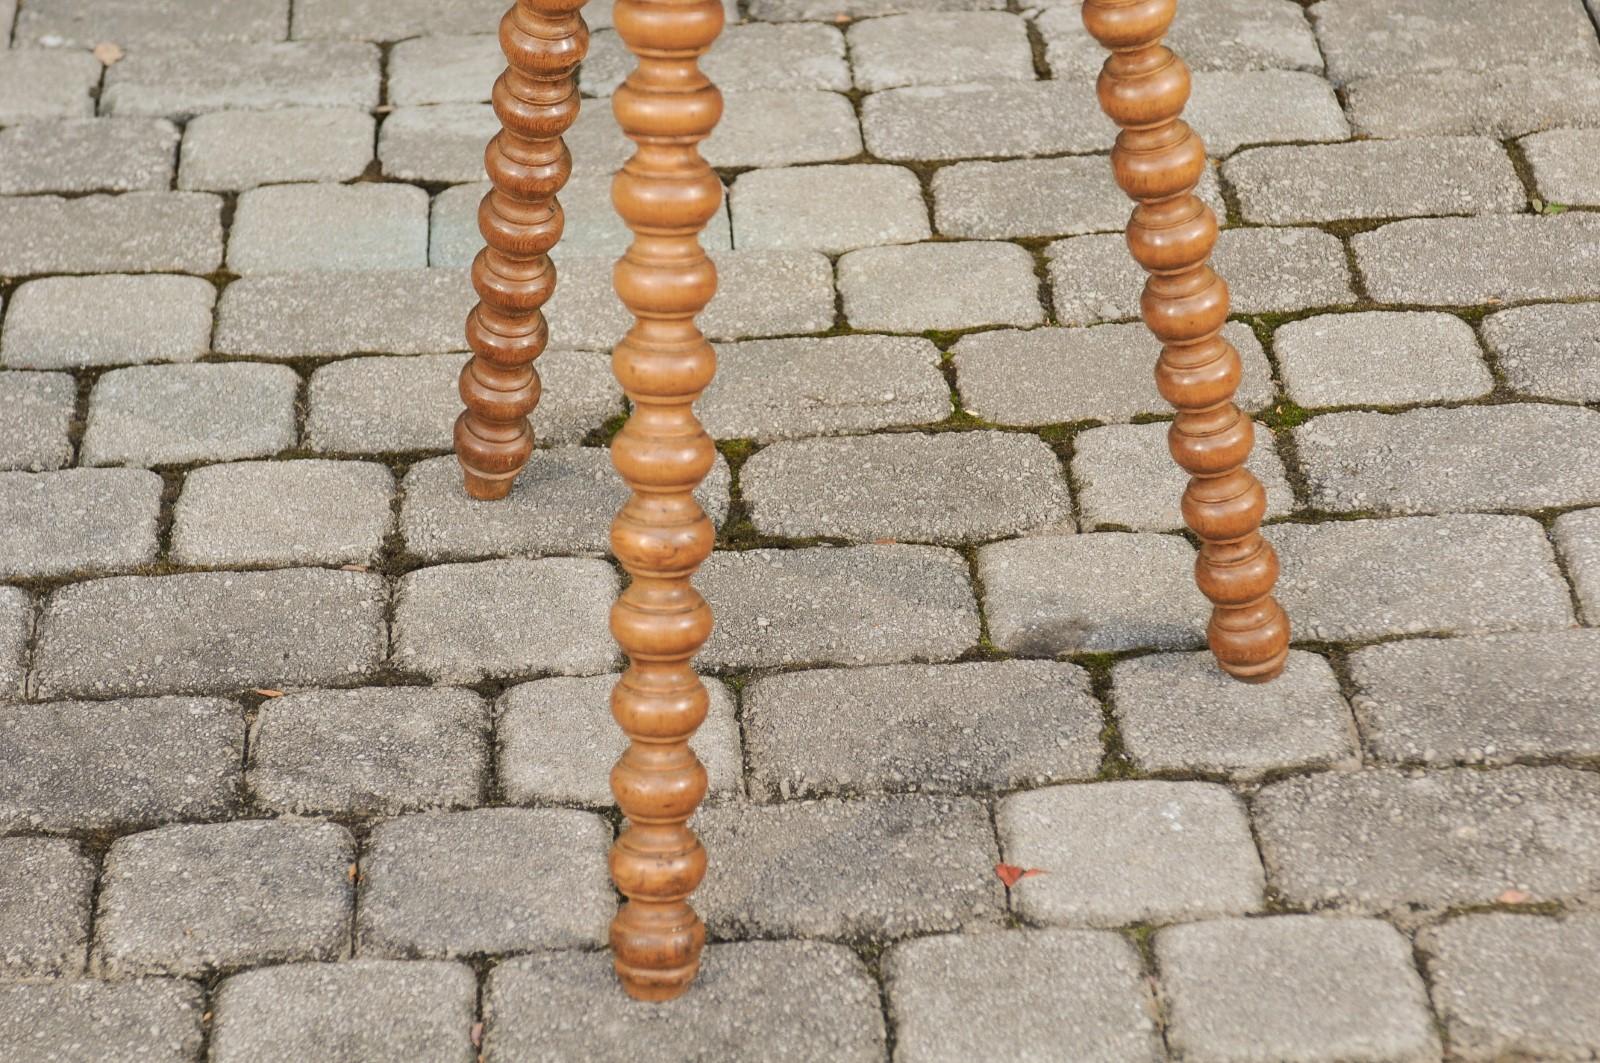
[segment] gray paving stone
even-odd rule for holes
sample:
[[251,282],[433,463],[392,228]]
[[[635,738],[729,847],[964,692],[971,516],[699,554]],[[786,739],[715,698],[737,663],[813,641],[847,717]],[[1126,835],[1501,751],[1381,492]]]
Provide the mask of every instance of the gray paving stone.
[[0,696],[8,700],[23,696],[28,643],[34,627],[33,618],[34,609],[32,599],[28,592],[15,587],[0,587]]
[[156,560],[162,478],[145,470],[115,469],[66,469],[41,473],[0,473],[0,576],[12,579],[45,579],[106,573],[136,568]]
[[763,677],[746,689],[743,725],[747,735],[752,797],[767,800],[880,790],[939,792],[994,791],[1096,776],[1101,762],[1101,708],[1090,693],[1087,675],[1075,665],[1039,661],[996,661],[935,666],[911,665],[858,669],[820,669]]
[[395,483],[389,469],[374,463],[310,460],[209,465],[189,473],[176,506],[170,557],[179,564],[217,566],[366,563],[375,559],[394,523],[390,505]]
[[[1112,425],[1082,431],[1074,437],[1072,469],[1080,511],[1086,528],[1105,526],[1119,530],[1172,531],[1184,528],[1180,505],[1189,477],[1173,460],[1167,445],[1170,423],[1158,422],[1146,424]],[[1258,427],[1247,467],[1265,485],[1268,517],[1285,515],[1294,509],[1293,495],[1269,430]]]
[[[962,337],[953,347],[962,404],[967,411],[991,422],[1016,425],[1042,425],[1089,420],[1123,422],[1142,415],[1171,413],[1171,409],[1156,389],[1152,373],[1161,346],[1141,324],[1123,324],[1089,328],[1044,328],[1025,331],[995,330]],[[1224,326],[1222,334],[1239,351],[1244,368],[1236,402],[1244,410],[1258,410],[1269,404],[1273,395],[1272,373],[1260,344],[1248,326],[1234,321]]]
[[[1560,67],[1537,63],[1482,71],[1452,69],[1361,79],[1344,88],[1352,131],[1358,135],[1385,138],[1437,135],[1482,135],[1500,138],[1515,137],[1557,126],[1600,126],[1600,74],[1589,68]],[[1428,100],[1428,106],[1418,107],[1417,100]]]
[[707,850],[717,854],[695,899],[697,909],[714,936],[862,938],[880,939],[997,925],[1004,910],[1004,891],[992,870],[997,856],[985,805],[971,798],[886,795],[856,799],[757,804],[726,803],[704,808],[692,823]]
[[1354,910],[1417,913],[1457,906],[1487,904],[1513,888],[1540,902],[1591,893],[1600,870],[1600,852],[1594,843],[1600,826],[1600,777],[1566,768],[1514,766],[1489,770],[1457,768],[1420,774],[1386,770],[1312,775],[1269,785],[1254,799],[1255,825],[1274,889],[1290,904],[1309,907],[1337,904]]
[[1259,147],[1239,153],[1223,163],[1223,174],[1237,193],[1243,218],[1249,222],[1278,224],[1450,214],[1516,213],[1526,207],[1527,195],[1502,146],[1487,137],[1432,137],[1401,141],[1358,141],[1329,145]]
[[608,825],[594,814],[565,809],[488,808],[456,813],[425,813],[385,822],[374,829],[363,858],[363,886],[357,919],[356,946],[361,956],[416,957],[456,957],[544,948],[593,948],[603,943],[616,903],[604,860],[612,838]]
[[[1211,264],[1230,286],[1233,314],[1294,312],[1316,307],[1352,304],[1356,301],[1342,243],[1338,238],[1314,228],[1258,228],[1229,229],[1220,235]],[[1129,255],[1123,236],[1106,234],[1070,238],[1053,243],[1046,249],[1056,322],[1067,326],[1138,318],[1145,274]]]
[[[399,525],[408,551],[428,561],[512,555],[535,556],[558,554],[604,555],[610,553],[609,530],[611,521],[630,494],[612,466],[608,449],[595,447],[563,447],[536,451],[507,498],[489,506],[471,498],[464,490],[460,465],[452,455],[414,464],[402,484],[404,499]],[[727,518],[730,474],[726,461],[719,454],[710,473],[695,495],[718,526]]]
[[340,274],[337,285],[314,273],[240,278],[227,287],[218,302],[215,348],[220,353],[275,358],[379,352],[394,354],[435,353],[461,347],[465,317],[477,300],[464,269],[384,270]]
[[[610,808],[615,804],[609,786],[609,772],[628,743],[610,712],[610,695],[618,676],[556,677],[516,686],[506,692],[495,705],[499,782],[508,800],[520,803],[548,802]],[[710,699],[709,713],[691,741],[691,747],[707,769],[711,796],[743,795],[740,730],[732,693],[718,679],[704,679]]]
[[111,274],[80,277],[48,277],[26,282],[14,291],[0,346],[0,358],[9,366],[37,369],[54,369],[147,362],[191,362],[209,351],[215,288],[203,278],[160,274],[138,275]]
[[436,106],[399,108],[386,116],[379,129],[377,151],[385,175],[392,179],[428,182],[455,183],[486,180],[483,157],[486,144],[501,128],[489,105],[474,104],[442,104]]
[[58,981],[0,986],[0,1055],[19,1060],[69,1060],[75,1063],[119,1058],[181,1063],[198,1058],[203,1049],[203,991],[197,983],[175,979],[144,979],[128,981]]
[[894,539],[952,544],[993,539],[1035,529],[1074,530],[1070,496],[1060,463],[1051,448],[1036,437],[1016,433],[962,432],[927,435],[903,433],[775,443],[751,457],[741,469],[742,494],[755,527],[764,534],[794,538],[822,536],[856,540]]
[[1140,958],[1129,942],[1110,932],[1044,929],[977,935],[942,935],[896,945],[886,956],[885,967],[889,1005],[896,1029],[896,1058],[911,1063],[954,1063],[981,1058],[1001,1044],[1008,1058],[1032,1060],[1056,1058],[1066,1049],[1080,1058],[1117,1063],[1145,1063],[1165,1057],[1153,1017],[1155,1004],[1142,976]]
[[228,110],[264,110],[289,107],[338,107],[368,110],[378,105],[380,90],[380,52],[374,45],[344,41],[263,43],[219,43],[200,48],[135,50],[108,70],[100,99],[101,114],[157,116],[182,119],[206,112]]
[[999,0],[753,0],[748,12],[751,19],[777,22],[808,20],[828,20],[840,18],[860,19],[900,13],[990,9],[1001,7]]
[[1569,570],[1585,621],[1591,625],[1600,625],[1600,508],[1562,515],[1554,524],[1554,537]]
[[75,414],[77,385],[73,378],[65,373],[15,372],[0,371],[0,408],[7,409],[7,417],[0,424],[0,470],[44,471],[63,467],[71,462],[73,450],[69,432]]
[[1300,406],[1393,405],[1429,401],[1472,399],[1489,394],[1494,384],[1470,324],[1448,313],[1371,311],[1358,313],[1322,315],[1282,324],[1272,336],[1286,394]]
[[1600,295],[1600,271],[1592,267],[1600,260],[1600,214],[1571,213],[1555,217],[1533,216],[1421,219],[1396,222],[1351,238],[1356,260],[1371,296],[1380,301],[1442,305],[1467,305],[1508,300],[1570,298]]
[[172,271],[208,274],[222,263],[221,199],[212,195],[184,192],[132,192],[116,196],[98,195],[67,199],[55,196],[0,198],[0,274],[13,277],[44,273],[79,273]]
[[979,549],[977,566],[991,638],[998,648],[1026,656],[1052,656],[1060,653],[1109,652],[1138,648],[1174,649],[1200,646],[1209,609],[1193,582],[1193,548],[1179,536],[1102,532],[1077,536],[1044,536],[994,543]]
[[1516,19],[1506,20],[1503,8],[1492,0],[1456,0],[1450,3],[1419,4],[1412,10],[1398,11],[1376,0],[1326,0],[1309,9],[1331,78],[1340,83],[1361,77],[1426,70],[1485,69],[1533,61],[1549,67],[1593,68],[1600,64],[1600,45],[1581,8],[1564,0],[1531,0],[1519,6]]
[[423,0],[302,0],[294,6],[291,35],[296,38],[336,37],[392,41],[410,37],[439,34],[492,33],[505,10],[505,5],[494,0],[468,0],[443,6]]
[[260,1063],[285,1057],[342,1061],[385,1059],[471,1063],[475,1058],[471,1040],[477,992],[475,974],[465,965],[437,962],[361,961],[336,964],[289,965],[243,972],[224,981],[217,994],[211,1056],[220,1063]]
[[[845,59],[845,36],[835,27],[812,23],[771,24],[767,23],[735,24],[731,17],[712,50],[701,60],[701,69],[724,93],[763,90],[819,90],[848,91],[852,86],[850,71]],[[618,34],[602,30],[591,37],[590,50],[580,70],[580,85],[585,96],[609,97],[633,67],[633,61]]]
[[0,830],[97,831],[130,826],[145,826],[180,818],[210,819],[233,813],[238,806],[244,731],[240,709],[230,701],[208,698],[155,698],[88,702],[62,702],[6,706],[0,717],[6,783],[0,785]]
[[[467,355],[459,353],[388,358],[357,358],[325,365],[312,374],[306,444],[315,450],[338,453],[378,453],[449,450],[452,446],[452,426],[462,407],[456,383]],[[608,356],[597,352],[547,351],[536,363],[544,388],[531,422],[539,444],[575,443],[623,411],[621,391],[612,378]]]
[[93,388],[80,458],[84,464],[162,465],[268,456],[294,446],[297,436],[295,402],[301,380],[289,367],[246,363],[133,366],[103,374]]
[[[1320,74],[1323,64],[1317,43],[1300,5],[1282,0],[1212,0],[1184,9],[1172,24],[1167,43],[1196,71],[1275,69],[1302,70]],[[1094,81],[1102,66],[1107,53],[1086,33],[1077,4],[1048,4],[1035,21],[1046,47],[1046,59],[1055,78]]]
[[848,159],[862,152],[862,139],[856,114],[848,97],[838,93],[810,90],[765,90],[725,93],[724,112],[712,135],[700,146],[703,157],[714,167],[769,167]]
[[362,111],[327,107],[312,107],[262,111],[227,111],[195,116],[186,126],[179,156],[178,188],[214,191],[241,191],[265,184],[289,181],[345,181],[360,176],[374,158],[375,119]]
[[[1095,232],[1121,232],[1128,221],[1130,203],[1116,185],[1107,159],[1101,156],[995,161],[979,161],[951,164],[936,171],[931,182],[936,226],[946,236],[987,239],[1073,235]],[[1197,193],[1221,218],[1226,214],[1214,167],[1205,168]]]
[[1600,413],[1573,406],[1520,403],[1504,405],[1415,410],[1396,414],[1357,412],[1333,413],[1314,418],[1294,432],[1300,462],[1305,470],[1312,504],[1323,510],[1374,513],[1419,513],[1473,510],[1537,509],[1600,502]]
[[728,669],[807,664],[857,665],[953,659],[977,643],[980,623],[965,564],[952,549],[899,544],[713,553],[697,576],[697,585],[713,608],[717,625],[696,663],[704,669]]
[[103,67],[96,58],[84,51],[42,51],[25,49],[0,52],[0,123],[7,125],[43,120],[88,117],[95,113],[94,91],[99,86]]
[[1540,132],[1525,138],[1520,145],[1524,155],[1532,169],[1539,195],[1549,202],[1565,205],[1600,206],[1600,180],[1589,163],[1600,151],[1600,130],[1569,129]]
[[607,629],[607,617],[619,583],[611,565],[596,559],[550,558],[541,560],[500,560],[440,566],[414,571],[398,581],[393,636],[393,661],[400,669],[421,673],[439,682],[471,682],[544,673],[584,675],[611,671],[617,660],[616,649]]
[[49,192],[78,193],[104,191],[166,190],[170,186],[179,136],[178,128],[162,119],[116,119],[108,118],[24,123],[0,132],[0,194],[10,195]]
[[338,959],[349,954],[356,851],[350,833],[337,824],[291,820],[252,820],[210,824],[181,824],[123,837],[114,842],[106,858],[99,903],[94,960],[99,971],[119,977],[151,973],[203,974],[259,964]]
[[[842,945],[802,941],[753,941],[709,945],[693,991],[671,1002],[644,1007],[625,1006],[608,954],[570,951],[535,954],[496,965],[489,975],[484,998],[484,1058],[492,1063],[555,1063],[579,1057],[602,1063],[623,1063],[643,1057],[718,1059],[760,1058],[782,1063],[823,1059],[852,1063],[874,1063],[884,1057],[885,1034],[877,987],[855,955]],[[772,986],[784,986],[784,1005],[771,1006]]]
[[813,166],[757,170],[740,175],[728,200],[735,222],[736,243],[743,250],[772,249],[813,249],[835,253],[873,245],[907,243],[926,239],[931,235],[920,183],[911,169],[880,165]]
[[695,407],[706,429],[714,438],[747,438],[763,441],[935,422],[946,418],[951,410],[949,389],[939,369],[939,352],[930,341],[921,338],[868,335],[761,340],[719,344],[717,377]]
[[[499,44],[498,35],[474,26],[467,35],[453,36],[427,35],[400,41],[390,48],[387,65],[387,101],[398,108],[443,103],[489,103],[493,83],[506,68],[507,62]],[[591,37],[589,54],[584,61],[582,73],[586,74],[596,51],[595,36]],[[373,28],[362,27],[367,33]]]
[[1344,140],[1351,130],[1329,83],[1315,74],[1286,70],[1239,71],[1218,71],[1196,74],[1185,118],[1203,139],[1209,153],[1215,157],[1227,156],[1243,145],[1288,141],[1301,143]]
[[348,684],[373,671],[385,653],[384,613],[387,595],[382,578],[368,573],[301,569],[254,573],[195,573],[158,577],[121,577],[76,584],[55,591],[46,602],[33,669],[37,697],[128,695],[171,692],[216,693],[260,687]]
[[96,875],[95,862],[83,853],[77,843],[63,839],[13,837],[0,839],[0,979],[79,975],[83,969],[88,946],[92,892]]
[[251,759],[246,778],[255,803],[268,811],[299,815],[377,815],[427,808],[469,807],[480,803],[487,786],[490,726],[486,706],[476,694],[468,690],[400,687],[308,691],[268,700],[260,708],[250,736]]
[[1129,781],[1053,787],[1012,795],[999,803],[995,817],[1005,861],[1043,873],[1021,879],[1011,889],[1013,908],[1022,918],[1041,923],[1104,926],[1183,920],[1260,910],[1264,878],[1243,804],[1223,787],[1210,783]]
[[[814,251],[731,251],[711,254],[720,279],[717,294],[696,322],[706,335],[715,340],[820,332],[834,327],[833,269],[826,256]],[[633,320],[615,294],[611,281],[615,260],[612,256],[558,256],[559,278],[556,291],[544,308],[550,326],[553,346],[608,351],[626,332]]]
[[1483,319],[1483,337],[1511,389],[1533,396],[1582,402],[1600,401],[1600,303],[1532,305],[1501,311]]
[[[956,329],[986,325],[1036,325],[1044,322],[1044,312],[1039,303],[1033,256],[1021,247],[999,242],[943,242],[894,247],[865,248],[847,253],[839,260],[838,273],[844,312],[853,328],[908,332]],[[983,277],[983,285],[972,284],[973,277]]]
[[116,42],[120,47],[138,49],[191,45],[206,46],[239,41],[279,41],[288,35],[289,0],[274,0],[245,4],[200,4],[171,0],[32,0],[20,10],[15,29],[15,43],[19,46],[91,48],[103,42]]
[[1573,630],[1459,639],[1419,639],[1362,648],[1349,657],[1350,674],[1358,692],[1353,701],[1369,748],[1380,760],[1407,763],[1506,763],[1518,757],[1591,757],[1600,751],[1600,722],[1593,709],[1600,697],[1600,631]]
[[[634,145],[622,133],[608,104],[584,102],[574,123],[563,136],[573,160],[574,175],[593,175],[608,176],[616,172],[633,155]],[[603,0],[587,0],[584,15],[588,19],[589,9]]]
[[861,112],[866,148],[873,156],[890,161],[921,161],[970,158],[988,158],[1088,152],[1109,148],[1115,130],[1100,112],[1093,93],[1082,86],[1057,81],[911,86],[875,93],[862,100]]
[[0,3],[0,33],[9,42],[14,21],[16,0],[5,0]]
[[1467,915],[1421,933],[1418,944],[1427,955],[1434,997],[1455,1058],[1474,1061],[1520,1058],[1555,1060],[1582,1060],[1600,1053],[1600,976],[1591,958],[1600,950],[1600,919],[1589,913],[1551,919],[1503,913]]
[[1429,1009],[1427,989],[1412,964],[1410,942],[1390,925],[1375,920],[1292,915],[1261,919],[1230,919],[1159,930],[1155,945],[1168,1015],[1167,1044],[1181,1058],[1215,1060],[1274,1060],[1286,1063],[1330,1063],[1347,1060],[1381,1060],[1387,1063],[1432,1063],[1440,1058],[1440,1046]]
[[231,230],[227,259],[228,269],[240,273],[309,270],[356,270],[420,268],[428,265],[428,195],[423,189],[406,184],[365,182],[356,184],[291,184],[249,190],[240,195]]
[[1542,528],[1529,517],[1464,514],[1458,515],[1347,521],[1315,525],[1279,524],[1263,531],[1276,550],[1283,568],[1276,594],[1294,622],[1295,637],[1323,641],[1362,641],[1400,635],[1471,634],[1570,627],[1573,622],[1570,601]]
[[1269,684],[1241,684],[1220,671],[1208,653],[1150,655],[1116,663],[1113,672],[1113,701],[1122,741],[1134,765],[1143,772],[1201,772],[1251,780],[1270,772],[1292,769],[1358,766],[1359,752],[1350,709],[1341,694],[1337,678],[1322,656],[1291,650],[1285,672]]
[[[1026,24],[1020,16],[1004,12],[936,12],[898,15],[856,22],[846,30],[857,88],[869,92],[904,86],[987,81],[1032,81],[1036,78]],[[930,63],[930,56],[937,56],[939,61]]]

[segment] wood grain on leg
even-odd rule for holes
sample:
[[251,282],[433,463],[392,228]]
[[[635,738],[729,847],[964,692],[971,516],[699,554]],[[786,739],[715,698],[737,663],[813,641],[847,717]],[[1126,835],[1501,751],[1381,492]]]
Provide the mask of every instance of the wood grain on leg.
[[698,153],[722,113],[721,95],[697,67],[724,24],[721,0],[617,0],[614,16],[617,31],[639,62],[613,97],[613,111],[637,150],[613,180],[612,200],[635,238],[613,273],[617,293],[637,320],[613,352],[613,371],[632,404],[632,414],[612,444],[612,461],[633,492],[611,527],[612,548],[631,578],[612,610],[611,629],[630,661],[612,696],[613,714],[631,742],[611,773],[612,790],[628,823],[611,852],[611,873],[627,900],[612,923],[610,938],[617,972],[627,993],[642,1000],[666,1000],[684,993],[697,973],[705,930],[687,900],[703,877],[707,856],[686,823],[706,791],[706,773],[687,743],[708,710],[707,692],[689,663],[712,629],[711,609],[689,581],[714,545],[715,529],[691,493],[712,467],[716,450],[692,411],[692,404],[712,380],[716,358],[693,320],[716,292],[716,271],[699,244],[699,233],[721,207],[722,184]]
[[1181,502],[1185,521],[1202,541],[1196,568],[1197,584],[1214,605],[1207,639],[1221,667],[1236,678],[1260,682],[1280,674],[1287,657],[1290,624],[1271,592],[1278,575],[1277,556],[1258,531],[1266,503],[1262,484],[1243,466],[1253,447],[1254,425],[1232,402],[1242,372],[1239,354],[1220,334],[1229,310],[1229,289],[1207,264],[1218,233],[1216,217],[1193,191],[1207,164],[1203,141],[1179,118],[1191,90],[1188,68],[1161,41],[1176,11],[1176,0],[1086,0],[1081,13],[1088,31],[1111,52],[1097,83],[1101,108],[1121,129],[1111,156],[1115,179],[1136,205],[1126,230],[1132,257],[1150,274],[1141,300],[1144,321],[1164,346],[1155,372],[1160,392],[1178,411],[1168,439],[1172,456],[1192,477]]
[[472,280],[480,300],[468,316],[465,336],[474,355],[460,374],[459,390],[466,408],[455,424],[454,441],[469,495],[482,499],[504,498],[532,452],[533,438],[528,416],[538,402],[541,383],[532,363],[544,350],[549,335],[541,309],[554,290],[557,275],[547,255],[562,235],[563,217],[555,197],[571,174],[571,161],[561,137],[577,117],[579,100],[574,70],[587,52],[588,30],[579,12],[584,0],[519,0],[501,20],[500,41],[509,66],[494,85],[492,100],[503,129],[489,143],[484,160],[493,186],[479,205],[479,226],[487,244],[472,264]]

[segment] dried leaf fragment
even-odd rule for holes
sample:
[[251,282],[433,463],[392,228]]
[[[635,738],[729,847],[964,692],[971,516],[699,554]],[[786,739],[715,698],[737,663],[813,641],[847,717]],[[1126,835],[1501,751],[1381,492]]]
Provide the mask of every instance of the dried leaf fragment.
[[1035,868],[1023,868],[1019,866],[1005,863],[997,863],[994,868],[997,876],[1008,889],[1014,887],[1021,879],[1046,873],[1043,869]]
[[92,50],[92,55],[103,65],[108,67],[119,61],[124,55],[123,49],[117,44],[110,42],[103,42],[96,45]]
[[256,688],[251,691],[257,695],[268,699],[282,697],[284,692],[280,690],[269,688]]

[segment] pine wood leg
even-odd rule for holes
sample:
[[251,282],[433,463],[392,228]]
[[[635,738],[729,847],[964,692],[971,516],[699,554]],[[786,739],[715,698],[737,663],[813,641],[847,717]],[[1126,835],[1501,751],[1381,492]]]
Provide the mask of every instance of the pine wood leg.
[[667,1000],[686,991],[697,972],[705,930],[687,900],[703,877],[707,856],[686,823],[706,791],[706,774],[687,742],[707,714],[708,694],[689,663],[712,629],[711,609],[689,581],[714,545],[715,529],[691,494],[712,466],[716,450],[690,407],[712,380],[715,355],[693,321],[715,293],[717,273],[699,244],[699,233],[720,208],[722,186],[697,149],[722,114],[721,95],[697,67],[721,29],[724,17],[720,0],[616,0],[615,26],[639,63],[613,97],[613,111],[637,150],[613,181],[613,202],[635,238],[614,272],[616,291],[637,320],[613,352],[613,371],[632,404],[632,414],[612,445],[613,462],[632,492],[612,526],[611,547],[632,579],[612,609],[611,630],[631,662],[613,692],[611,710],[631,742],[611,773],[612,789],[628,824],[611,851],[612,878],[627,900],[612,923],[610,938],[616,969],[626,991],[637,999]]
[[575,119],[580,105],[574,72],[587,51],[588,30],[579,13],[584,0],[518,0],[500,22],[500,43],[509,65],[493,86],[493,107],[503,127],[486,148],[485,164],[493,186],[479,205],[479,226],[487,244],[472,264],[472,281],[480,300],[467,318],[466,337],[473,354],[459,378],[459,392],[466,408],[455,423],[454,442],[469,494],[480,499],[504,498],[532,452],[533,438],[528,418],[540,395],[540,380],[532,363],[545,349],[548,333],[541,309],[554,290],[557,275],[547,255],[562,235],[563,217],[555,196],[570,176],[571,161],[561,137]]
[[1219,230],[1214,214],[1193,192],[1207,162],[1202,140],[1179,118],[1191,90],[1188,68],[1161,41],[1176,12],[1177,0],[1085,0],[1081,13],[1087,29],[1110,53],[1097,83],[1101,108],[1121,129],[1111,156],[1116,182],[1136,203],[1126,231],[1132,256],[1149,274],[1142,298],[1143,320],[1164,346],[1155,372],[1160,392],[1178,411],[1168,437],[1171,455],[1192,477],[1181,502],[1185,521],[1202,542],[1196,568],[1197,584],[1214,605],[1207,638],[1220,667],[1238,679],[1263,682],[1281,673],[1288,653],[1289,620],[1271,593],[1279,572],[1276,554],[1258,532],[1266,501],[1262,485],[1243,466],[1253,446],[1254,425],[1232,402],[1242,369],[1238,353],[1220,334],[1229,310],[1228,287],[1207,264]]

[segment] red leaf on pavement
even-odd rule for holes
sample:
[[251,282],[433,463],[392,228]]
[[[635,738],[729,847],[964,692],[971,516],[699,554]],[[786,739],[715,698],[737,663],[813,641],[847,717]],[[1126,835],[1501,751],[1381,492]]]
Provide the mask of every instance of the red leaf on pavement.
[[999,862],[995,867],[995,872],[997,876],[1008,889],[1014,887],[1020,879],[1046,873],[1043,869],[1033,868],[1024,868],[1014,865]]

